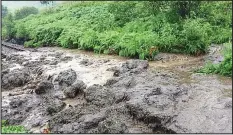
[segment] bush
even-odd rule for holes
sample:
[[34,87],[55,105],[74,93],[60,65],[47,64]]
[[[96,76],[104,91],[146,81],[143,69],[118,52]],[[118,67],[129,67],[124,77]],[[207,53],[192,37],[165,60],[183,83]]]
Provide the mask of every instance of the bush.
[[42,44],[44,45],[42,46],[48,46],[55,45],[57,42],[56,41],[59,37],[63,30],[62,28],[56,27],[47,27],[49,28],[43,27],[45,28],[41,28],[37,29],[37,30],[34,36],[34,39],[33,39],[35,43],[40,42]]
[[189,19],[185,21],[183,26],[183,30],[181,33],[181,40],[184,45],[184,52],[188,54],[200,55],[201,54],[206,53],[207,49],[207,48],[210,44],[210,41],[209,36],[211,33],[211,27],[209,23],[205,22],[200,19],[194,19],[196,20],[190,19]]
[[232,78],[232,43],[225,43],[224,46],[225,47],[222,53],[223,53],[224,56],[224,60],[219,64],[213,64],[209,62],[202,68],[199,70],[197,71],[201,73],[205,73],[209,74],[212,73],[219,74],[225,76],[231,76]]
[[14,21],[12,19],[7,25],[3,25],[2,38],[23,38],[27,40],[24,46],[40,46],[57,45],[68,48],[76,48],[93,51],[97,53],[116,54],[127,57],[145,59],[152,59],[159,52],[185,53],[192,55],[199,55],[205,53],[210,43],[223,43],[230,40],[232,35],[231,22],[230,2],[158,2],[125,2],[119,1],[103,2],[100,1],[96,2],[73,2],[51,8],[51,12],[46,12],[35,15],[30,15],[25,18]]
[[2,122],[2,133],[5,134],[9,134],[14,133],[12,134],[17,133],[27,133],[26,129],[22,126],[16,125],[8,125],[7,121],[6,120],[2,120],[1,124]]
[[7,15],[3,20],[3,28],[4,32],[2,34],[4,35],[1,35],[5,38],[3,39],[10,39],[14,37],[15,37],[16,30],[15,29],[15,23],[14,23],[12,14],[8,13]]
[[33,7],[23,7],[15,11],[14,17],[16,20],[25,18],[26,17],[30,15],[31,14],[38,14],[38,12],[39,12],[37,8]]

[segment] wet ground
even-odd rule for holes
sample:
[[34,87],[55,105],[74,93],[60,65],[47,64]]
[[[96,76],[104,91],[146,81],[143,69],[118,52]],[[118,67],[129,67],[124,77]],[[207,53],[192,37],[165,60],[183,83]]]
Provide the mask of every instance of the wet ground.
[[45,48],[40,48],[36,51],[12,52],[3,48],[3,51],[6,57],[2,59],[2,119],[8,120],[10,124],[20,124],[24,126],[32,133],[41,133],[46,127],[53,133],[232,133],[232,79],[215,75],[209,75],[194,73],[194,70],[201,67],[208,60],[216,61],[213,54],[204,56],[194,57],[183,55],[162,53],[157,56],[156,61],[131,60],[126,58],[110,55],[101,55],[74,49],[74,50],[52,47]]

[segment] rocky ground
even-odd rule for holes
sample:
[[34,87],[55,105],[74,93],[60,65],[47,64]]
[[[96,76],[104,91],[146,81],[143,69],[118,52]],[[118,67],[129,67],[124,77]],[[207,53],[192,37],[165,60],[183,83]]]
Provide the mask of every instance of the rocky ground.
[[184,56],[169,54],[161,54],[156,57],[154,62],[138,60],[115,59],[119,57],[96,56],[59,48],[40,48],[34,51],[12,52],[3,47],[2,54],[2,119],[8,120],[10,124],[19,124],[25,126],[31,133],[41,133],[46,127],[53,133],[232,133],[232,85],[231,78],[221,77],[214,75],[207,75],[190,72],[208,60],[217,61],[214,58],[214,53],[196,58],[188,56]]

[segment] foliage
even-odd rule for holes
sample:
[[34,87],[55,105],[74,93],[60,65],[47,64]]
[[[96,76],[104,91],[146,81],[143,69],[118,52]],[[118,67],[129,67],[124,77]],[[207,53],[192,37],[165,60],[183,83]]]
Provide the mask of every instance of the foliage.
[[33,7],[23,7],[15,11],[14,16],[14,17],[16,20],[24,18],[30,15],[31,14],[38,14],[38,12],[39,12],[37,8]]
[[61,5],[51,8],[36,15],[30,15],[25,18],[16,21],[12,28],[16,34],[9,34],[9,29],[7,32],[6,26],[3,26],[3,39],[10,35],[14,38],[24,38],[26,41],[24,45],[30,47],[56,45],[68,48],[76,48],[93,51],[97,53],[116,54],[127,57],[145,59],[151,60],[158,52],[163,52],[184,53],[194,55],[200,55],[205,53],[210,43],[222,43],[230,41],[232,34],[231,23],[231,10],[230,2],[226,2],[172,1],[167,2],[163,1],[126,2],[120,1],[111,1],[107,2],[99,1],[92,1],[88,2],[68,2]]
[[10,39],[14,37],[16,32],[15,28],[15,24],[13,20],[13,17],[11,13],[6,14],[8,15],[3,19],[3,27],[2,38],[5,39]]
[[184,47],[184,51],[189,54],[193,54],[198,55],[205,53],[210,43],[209,35],[210,35],[212,31],[211,32],[211,27],[209,23],[206,23],[204,22],[200,19],[194,19],[196,20],[190,19],[188,19],[184,22],[183,29],[181,32],[182,37],[183,41],[182,43],[185,44]]
[[2,132],[3,134],[16,133],[27,133],[26,129],[22,126],[16,125],[8,125],[7,121],[5,120],[3,120],[1,121],[2,125]]
[[231,76],[232,78],[232,43],[225,43],[224,46],[225,47],[222,53],[223,53],[224,57],[224,60],[219,64],[213,64],[209,62],[202,68],[197,72],[204,73],[208,73],[206,74],[213,73],[219,74],[225,76]]
[[8,13],[8,8],[7,7],[2,5],[2,18],[6,17],[6,16]]

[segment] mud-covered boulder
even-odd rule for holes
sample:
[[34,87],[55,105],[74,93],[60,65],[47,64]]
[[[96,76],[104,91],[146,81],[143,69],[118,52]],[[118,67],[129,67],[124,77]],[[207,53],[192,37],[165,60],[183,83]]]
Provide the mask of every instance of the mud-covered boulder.
[[84,60],[80,61],[80,64],[87,66],[93,64],[93,62],[88,59],[82,59]]
[[21,64],[26,61],[28,60],[26,59],[25,59],[23,55],[15,54],[11,54],[6,56],[6,61],[9,61],[11,63],[16,63]]
[[38,94],[42,94],[47,92],[49,90],[54,88],[52,87],[54,87],[52,83],[47,81],[44,81],[40,83],[39,84],[35,90],[35,93]]
[[23,103],[24,102],[26,101],[22,99],[17,99],[19,98],[11,100],[9,104],[10,106],[10,108],[15,108],[20,107]]
[[56,60],[52,61],[51,60],[49,64],[52,65],[57,65],[58,63],[58,61]]
[[76,83],[71,86],[67,88],[63,91],[65,96],[70,98],[74,98],[78,93],[83,93],[83,91],[87,86],[83,81],[79,80],[77,80]]
[[122,66],[123,67],[130,69],[138,68],[142,69],[146,69],[149,65],[147,60],[127,60],[125,64],[124,62]]
[[120,134],[127,133],[129,132],[127,127],[125,123],[124,124],[122,120],[118,120],[111,118],[109,119],[108,119],[99,123],[98,128],[98,132],[104,134],[102,133],[107,134],[105,133],[109,134],[111,133],[113,134],[115,133],[118,134],[116,133]]
[[70,61],[74,58],[70,56],[65,56],[60,59],[60,60],[65,62]]
[[103,107],[104,106],[113,104],[115,98],[113,93],[108,89],[100,85],[96,84],[93,85],[89,87],[85,90],[85,97],[87,101],[88,102],[92,104],[96,105],[100,107]]
[[3,52],[1,55],[2,60],[3,59],[7,57],[6,56]]
[[25,85],[26,83],[30,81],[30,74],[28,70],[29,69],[24,68],[26,69],[16,69],[9,72],[5,74],[3,74],[2,79],[2,87],[4,88],[8,88],[19,87]]
[[111,78],[109,79],[108,79],[106,83],[105,82],[104,86],[110,86],[116,83],[121,79],[119,78]]
[[63,102],[59,100],[55,100],[51,103],[49,103],[51,104],[47,106],[46,111],[49,115],[53,115],[54,113],[58,113],[59,112],[64,108],[66,104]]
[[32,61],[26,61],[22,63],[23,66],[30,67],[36,67],[41,65],[42,63],[42,61],[34,60]]
[[63,71],[59,73],[59,74],[55,80],[53,81],[58,82],[59,85],[62,86],[66,87],[72,85],[75,81],[77,77],[77,76],[76,72],[72,69],[68,69],[68,70]]
[[127,73],[133,73],[138,74],[142,72],[143,71],[148,68],[149,64],[148,65],[148,61],[144,60],[128,60],[124,63],[123,63],[121,67],[117,67],[117,66],[109,68],[108,70],[107,68],[107,71],[111,71],[114,72],[113,75],[114,76],[118,77],[119,76],[122,74]]
[[39,102],[38,100],[34,98],[30,95],[23,94],[23,95],[12,96],[10,97],[4,98],[3,96],[2,102],[3,102],[1,110],[2,110],[1,116],[3,117],[1,118],[8,121],[10,125],[16,125],[20,124],[27,118],[29,113],[35,108],[38,106],[36,105],[40,103]]

